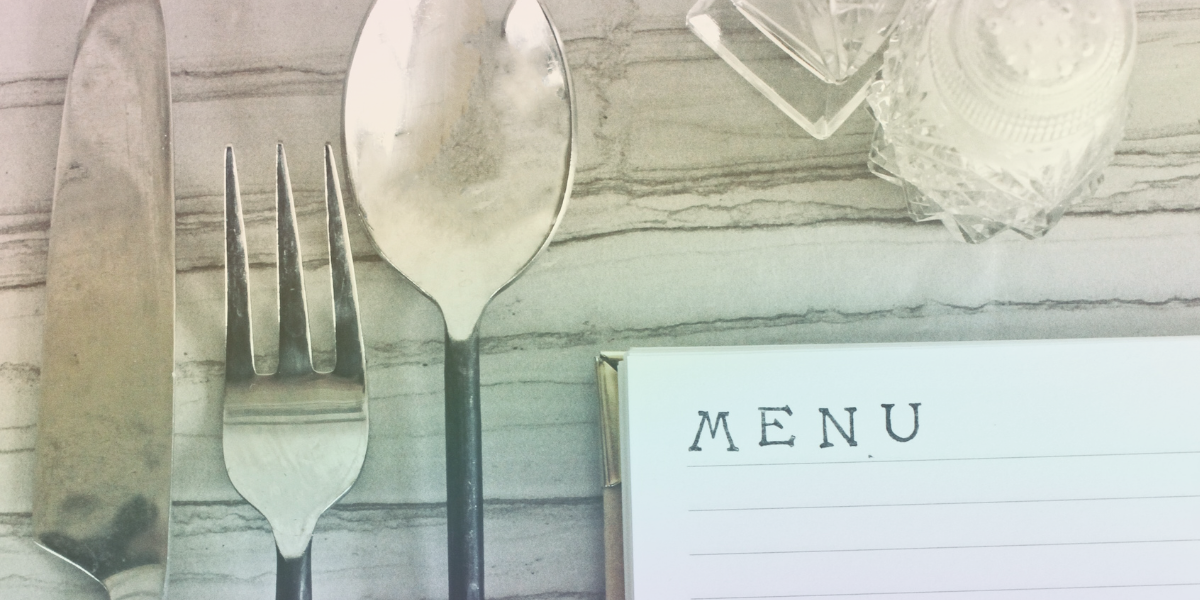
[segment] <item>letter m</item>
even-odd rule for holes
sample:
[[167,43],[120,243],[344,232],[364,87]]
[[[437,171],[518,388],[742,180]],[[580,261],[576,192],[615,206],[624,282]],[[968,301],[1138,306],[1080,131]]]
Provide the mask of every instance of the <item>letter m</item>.
[[728,427],[727,416],[729,413],[726,411],[718,412],[715,423],[710,418],[708,411],[698,411],[701,421],[693,443],[688,450],[691,451],[701,451],[702,449],[699,444],[702,434],[705,430],[707,424],[711,438],[716,439],[718,427],[723,427],[725,435],[729,445],[726,451],[739,451],[738,447],[734,444]]

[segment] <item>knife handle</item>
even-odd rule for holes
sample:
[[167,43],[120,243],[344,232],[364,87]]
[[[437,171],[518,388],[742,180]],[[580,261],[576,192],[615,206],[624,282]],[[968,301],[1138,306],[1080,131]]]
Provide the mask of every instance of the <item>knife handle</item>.
[[286,558],[277,550],[276,600],[312,600],[311,555],[311,548],[312,544],[311,540],[302,555],[294,558]]

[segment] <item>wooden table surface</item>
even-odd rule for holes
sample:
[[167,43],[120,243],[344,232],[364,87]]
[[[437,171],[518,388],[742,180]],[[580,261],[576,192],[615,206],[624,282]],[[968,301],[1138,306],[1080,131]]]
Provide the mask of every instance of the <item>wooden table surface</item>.
[[[1096,198],[1072,210],[1046,238],[1032,242],[1009,233],[979,246],[966,245],[937,224],[911,223],[898,189],[868,174],[865,163],[873,122],[862,108],[829,141],[814,141],[761,97],[683,26],[691,0],[544,0],[564,38],[579,108],[579,159],[574,196],[555,241],[518,283],[497,297],[483,317],[482,357],[487,586],[491,598],[596,599],[603,597],[600,448],[594,358],[601,351],[651,345],[719,345],[1172,335],[1200,334],[1200,0],[1139,1],[1139,52],[1129,128]],[[172,73],[177,222],[177,294],[174,495],[169,598],[271,598],[275,561],[268,525],[233,489],[224,471],[220,444],[224,341],[222,155],[226,143],[236,147],[247,212],[260,368],[274,368],[273,145],[286,144],[306,248],[322,244],[322,143],[341,144],[341,91],[350,51],[370,0],[255,0],[251,2],[164,0]],[[103,599],[103,590],[80,572],[38,549],[32,541],[31,492],[41,349],[45,255],[62,100],[86,0],[4,0],[0,5],[0,341],[0,597],[7,599]],[[371,441],[359,483],[317,524],[313,562],[316,599],[445,598],[445,545],[441,319],[435,307],[376,255],[356,213],[351,220],[369,368]],[[330,301],[323,253],[306,249],[310,301],[317,308]],[[318,363],[330,364],[331,315],[316,309],[313,323]]]

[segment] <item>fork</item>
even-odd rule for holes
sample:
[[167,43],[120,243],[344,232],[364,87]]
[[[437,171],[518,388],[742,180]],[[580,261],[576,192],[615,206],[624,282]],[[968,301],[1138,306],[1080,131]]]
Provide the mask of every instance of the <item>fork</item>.
[[311,539],[318,517],[350,488],[358,476],[365,457],[368,435],[368,421],[364,350],[357,312],[357,295],[338,177],[330,145],[325,145],[325,182],[334,315],[336,364],[330,373],[318,373],[313,369],[296,220],[283,145],[277,145],[277,185],[279,321],[279,367],[273,375],[258,374],[253,361],[247,252],[233,147],[225,148],[227,330],[223,425],[223,452],[228,475],[236,490],[267,519],[272,528],[277,550],[276,600],[311,600]]

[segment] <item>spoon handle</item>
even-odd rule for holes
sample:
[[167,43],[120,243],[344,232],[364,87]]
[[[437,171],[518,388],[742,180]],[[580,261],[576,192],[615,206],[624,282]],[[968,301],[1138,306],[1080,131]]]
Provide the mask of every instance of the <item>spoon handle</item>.
[[312,600],[311,555],[312,543],[310,539],[309,544],[301,556],[294,558],[285,558],[277,551],[276,600]]
[[454,340],[447,332],[445,350],[445,396],[449,594],[449,600],[484,600],[482,465],[478,325],[465,340]]

